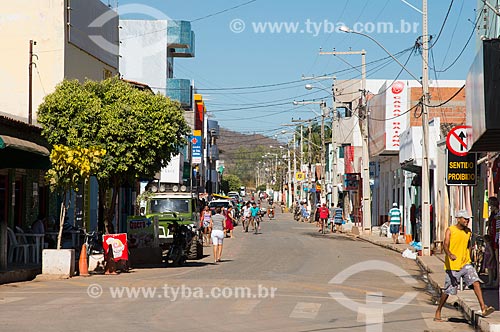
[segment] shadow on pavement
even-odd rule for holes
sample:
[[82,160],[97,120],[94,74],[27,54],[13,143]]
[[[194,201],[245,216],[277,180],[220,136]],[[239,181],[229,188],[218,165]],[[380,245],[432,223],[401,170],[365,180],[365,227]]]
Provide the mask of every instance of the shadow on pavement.
[[321,232],[315,231],[317,232],[306,232],[302,233],[302,235],[306,235],[315,238],[321,238],[333,240],[337,241],[350,242],[356,241],[356,239],[350,237],[342,236],[335,235],[335,233],[331,233],[323,234]]

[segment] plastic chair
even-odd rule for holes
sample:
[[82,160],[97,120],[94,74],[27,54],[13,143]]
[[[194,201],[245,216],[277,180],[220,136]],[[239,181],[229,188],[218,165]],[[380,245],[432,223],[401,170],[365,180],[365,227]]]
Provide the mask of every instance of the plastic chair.
[[15,254],[16,260],[17,261],[21,260],[20,259],[22,253],[24,256],[24,264],[28,264],[29,250],[29,245],[27,244],[20,244],[17,240],[17,239],[13,230],[8,227],[7,230],[9,242],[9,249],[8,262],[13,262],[14,254]]
[[16,229],[17,235],[16,239],[18,239],[18,243],[21,245],[28,245],[28,249],[29,255],[34,263],[35,261],[36,263],[36,256],[37,258],[36,252],[38,248],[36,247],[36,243],[32,242],[34,240],[30,241],[24,236],[25,232],[24,233],[23,229],[16,225]]

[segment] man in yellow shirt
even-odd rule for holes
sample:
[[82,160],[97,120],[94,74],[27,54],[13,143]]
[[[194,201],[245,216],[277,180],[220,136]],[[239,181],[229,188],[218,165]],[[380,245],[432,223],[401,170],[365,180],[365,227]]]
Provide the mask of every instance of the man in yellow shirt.
[[480,287],[479,278],[475,268],[471,265],[470,248],[471,231],[467,226],[471,217],[466,210],[461,210],[456,214],[457,224],[451,226],[446,230],[444,242],[444,250],[446,254],[445,263],[446,276],[444,289],[442,293],[438,307],[435,314],[434,321],[442,322],[441,311],[449,295],[456,295],[460,278],[462,278],[466,286],[473,286],[474,291],[481,307],[481,315],[487,316],[494,312],[494,308],[490,306],[486,306],[483,299],[482,291]]

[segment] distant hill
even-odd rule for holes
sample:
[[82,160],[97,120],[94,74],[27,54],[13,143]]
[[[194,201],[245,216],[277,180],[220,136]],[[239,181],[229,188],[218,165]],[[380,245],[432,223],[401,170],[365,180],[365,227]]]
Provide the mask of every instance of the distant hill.
[[220,136],[217,140],[217,144],[219,149],[219,159],[224,161],[226,170],[225,172],[239,176],[244,181],[246,186],[255,178],[256,162],[261,161],[261,157],[264,153],[272,151],[270,146],[277,146],[281,143],[277,140],[260,134],[244,134],[223,128],[220,128]]

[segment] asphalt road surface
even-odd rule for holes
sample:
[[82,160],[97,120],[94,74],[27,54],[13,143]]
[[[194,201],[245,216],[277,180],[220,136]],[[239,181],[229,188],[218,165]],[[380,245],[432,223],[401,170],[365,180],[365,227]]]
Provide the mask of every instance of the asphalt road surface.
[[115,276],[94,275],[90,277],[78,277],[67,280],[39,280],[0,286],[0,332],[21,331],[135,331],[339,331],[473,331],[459,312],[449,305],[442,312],[451,321],[439,323],[432,320],[436,306],[433,297],[416,263],[394,252],[339,234],[319,234],[315,225],[293,222],[290,214],[278,214],[274,221],[265,221],[259,234],[243,233],[240,226],[235,228],[235,238],[225,240],[221,264],[213,264],[210,247],[205,248],[206,257],[199,261],[189,261],[187,266],[176,268],[137,268],[128,273]]

